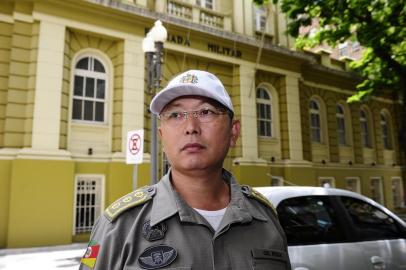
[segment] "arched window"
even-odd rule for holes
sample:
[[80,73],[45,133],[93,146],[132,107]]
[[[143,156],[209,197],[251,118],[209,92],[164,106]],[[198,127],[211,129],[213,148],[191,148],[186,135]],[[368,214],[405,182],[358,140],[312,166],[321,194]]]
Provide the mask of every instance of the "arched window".
[[345,115],[343,107],[341,105],[337,104],[336,107],[336,115],[337,123],[338,141],[339,145],[345,145],[347,144],[346,139],[346,134],[345,119]]
[[272,131],[272,116],[271,97],[267,90],[263,88],[258,88],[256,92],[257,112],[258,135],[261,136],[271,137],[273,136]]
[[93,57],[84,57],[79,60],[75,66],[74,75],[73,101],[72,114],[72,119],[77,120],[95,122],[105,122],[106,104],[106,84],[107,76],[104,65],[100,61]]
[[371,143],[370,132],[369,127],[368,116],[367,112],[363,109],[361,109],[360,112],[360,119],[361,133],[362,145],[365,147],[371,147]]
[[386,149],[390,149],[392,148],[391,141],[391,133],[387,115],[383,112],[381,112],[380,117],[381,115],[381,119],[380,121],[382,132],[382,137],[385,150]]
[[320,107],[318,103],[318,102],[313,99],[309,101],[310,126],[311,140],[313,142],[321,142],[321,126]]

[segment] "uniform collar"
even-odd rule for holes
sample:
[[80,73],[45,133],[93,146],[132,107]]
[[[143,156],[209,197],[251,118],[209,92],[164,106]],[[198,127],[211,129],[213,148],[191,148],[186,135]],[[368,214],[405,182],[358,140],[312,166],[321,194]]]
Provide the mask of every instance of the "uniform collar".
[[[179,194],[173,189],[170,179],[171,172],[169,171],[159,182],[156,187],[156,195],[154,196],[151,214],[150,226],[153,226],[172,216],[177,213],[179,214],[180,221],[185,222],[191,222],[201,224],[207,224],[207,222],[183,200]],[[231,199],[226,211],[225,215],[220,225],[221,228],[233,223],[246,223],[251,222],[253,218],[263,221],[267,220],[261,211],[253,206],[248,198],[245,197],[242,192],[240,186],[229,172],[223,169],[223,179],[229,184],[231,193]]]
[[172,187],[170,180],[170,170],[156,185],[156,193],[153,199],[150,224],[151,227],[172,216],[178,212],[178,209],[175,198],[175,192]]
[[223,169],[223,178],[229,183],[231,192],[231,199],[229,204],[225,215],[220,226],[228,224],[240,222],[243,223],[251,222],[253,218],[263,221],[267,220],[264,215],[257,207],[253,206],[250,200],[241,192],[241,186],[237,182],[233,176],[228,171]]

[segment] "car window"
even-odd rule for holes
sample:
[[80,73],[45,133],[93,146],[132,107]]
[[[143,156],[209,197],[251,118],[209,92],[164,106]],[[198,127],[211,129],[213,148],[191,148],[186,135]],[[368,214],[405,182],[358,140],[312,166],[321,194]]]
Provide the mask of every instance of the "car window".
[[341,196],[341,200],[349,214],[356,228],[357,234],[360,240],[378,240],[383,239],[402,238],[400,229],[395,220],[391,217],[379,209],[372,205],[368,203],[361,200],[345,196]]
[[307,245],[325,243],[335,243],[344,241],[344,232],[337,221],[338,217],[328,198],[324,196],[306,196],[302,197],[289,198],[283,201],[278,205],[277,210],[280,222],[285,232],[287,239],[289,245]]

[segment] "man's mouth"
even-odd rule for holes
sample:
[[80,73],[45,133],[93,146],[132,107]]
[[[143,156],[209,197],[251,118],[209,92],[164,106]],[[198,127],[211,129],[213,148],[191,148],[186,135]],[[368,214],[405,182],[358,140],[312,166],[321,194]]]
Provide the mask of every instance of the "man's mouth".
[[201,144],[197,143],[189,143],[185,145],[181,148],[181,151],[188,150],[200,150],[205,148],[205,146]]

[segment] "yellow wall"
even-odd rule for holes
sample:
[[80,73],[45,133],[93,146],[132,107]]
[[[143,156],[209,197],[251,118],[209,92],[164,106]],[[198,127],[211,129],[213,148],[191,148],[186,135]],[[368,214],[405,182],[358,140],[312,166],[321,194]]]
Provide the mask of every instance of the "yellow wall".
[[0,163],[0,220],[0,249],[6,246],[7,239],[8,217],[9,209],[10,187],[10,175],[11,161],[7,160],[1,160]]
[[231,171],[239,183],[249,185],[254,187],[257,186],[269,186],[270,184],[270,167],[268,166],[243,165],[234,165],[231,169]]
[[28,160],[17,160],[12,161],[10,195],[10,203],[7,246],[10,248],[56,244],[67,244],[71,242],[71,238],[73,214],[73,193],[74,195],[73,181],[74,163],[70,161]]
[[[44,160],[27,160],[17,159],[12,161],[6,160],[0,162],[0,248],[11,248],[35,246],[68,244],[74,241],[87,241],[89,234],[73,236],[74,194],[74,180],[76,174],[105,174],[105,208],[110,204],[133,189],[132,185],[133,165],[117,162],[104,163]],[[140,164],[138,168],[138,187],[150,185],[149,164]]]

